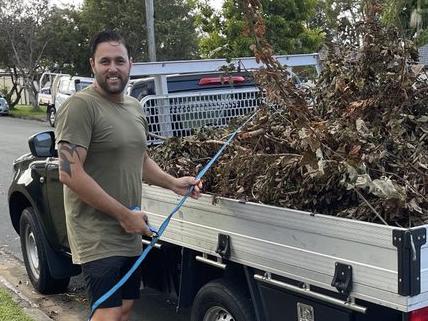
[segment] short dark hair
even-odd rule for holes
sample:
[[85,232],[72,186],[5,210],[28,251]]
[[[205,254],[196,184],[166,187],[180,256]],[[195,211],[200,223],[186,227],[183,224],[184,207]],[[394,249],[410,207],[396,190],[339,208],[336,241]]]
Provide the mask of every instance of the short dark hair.
[[118,42],[124,45],[127,51],[128,57],[130,57],[130,49],[125,40],[117,31],[111,30],[104,30],[95,34],[92,39],[90,43],[90,57],[93,58],[95,54],[97,47],[100,43],[107,42],[112,42],[110,41]]

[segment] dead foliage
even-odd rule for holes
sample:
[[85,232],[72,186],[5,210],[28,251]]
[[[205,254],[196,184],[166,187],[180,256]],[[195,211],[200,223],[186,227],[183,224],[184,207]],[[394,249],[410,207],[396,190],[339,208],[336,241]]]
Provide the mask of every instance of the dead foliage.
[[[382,7],[377,1],[366,1],[362,23],[343,27],[339,38],[329,44],[327,57],[323,63],[323,69],[311,99],[291,82],[286,72],[272,56],[272,49],[263,36],[265,31],[258,0],[247,0],[247,33],[255,36],[254,55],[267,66],[255,75],[260,86],[265,92],[268,102],[259,108],[257,115],[244,129],[205,178],[206,191],[221,196],[374,222],[404,226],[413,226],[428,223],[428,86],[422,70],[415,62],[417,52],[412,43],[404,39],[393,29],[382,26],[378,18]],[[171,139],[151,152],[152,157],[172,175],[195,175],[220,146],[227,136],[237,125],[231,123],[228,129],[202,129],[193,136],[185,139]]]

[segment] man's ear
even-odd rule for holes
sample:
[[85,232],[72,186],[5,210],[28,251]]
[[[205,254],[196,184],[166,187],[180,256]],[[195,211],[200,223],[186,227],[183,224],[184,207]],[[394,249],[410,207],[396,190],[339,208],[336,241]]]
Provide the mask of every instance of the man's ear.
[[90,64],[93,74],[95,74],[95,69],[94,71],[95,64],[94,59],[91,57],[89,60]]

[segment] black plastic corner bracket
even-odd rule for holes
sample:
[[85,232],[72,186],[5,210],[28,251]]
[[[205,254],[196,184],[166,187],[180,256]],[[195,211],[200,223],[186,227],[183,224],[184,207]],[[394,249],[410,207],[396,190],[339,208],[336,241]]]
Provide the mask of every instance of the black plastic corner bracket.
[[218,242],[216,251],[221,257],[226,259],[230,257],[230,235],[220,234],[218,236]]
[[398,293],[403,296],[414,296],[421,293],[420,265],[420,250],[422,245],[426,243],[426,228],[420,228],[418,229],[406,230],[393,230],[393,245],[397,247],[398,267]]
[[340,293],[347,296],[351,293],[353,284],[352,275],[352,266],[350,265],[344,264],[337,262],[335,264],[335,271],[331,286],[335,287],[338,291]]

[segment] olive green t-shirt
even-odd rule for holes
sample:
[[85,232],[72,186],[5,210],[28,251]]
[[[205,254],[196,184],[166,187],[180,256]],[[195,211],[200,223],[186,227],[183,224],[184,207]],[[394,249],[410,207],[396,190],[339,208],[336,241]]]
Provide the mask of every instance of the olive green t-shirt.
[[[56,134],[57,142],[66,142],[84,147],[87,151],[87,156],[83,166],[85,171],[110,195],[126,207],[130,208],[141,206],[142,172],[143,157],[146,150],[147,122],[140,105],[133,97],[125,96],[122,103],[113,103],[97,93],[91,85],[84,90],[75,94],[65,102],[58,114],[57,119]],[[126,233],[117,220],[108,215],[93,208],[80,200],[77,194],[64,185],[64,204],[66,217],[67,233],[74,263],[80,264],[111,256],[137,256],[141,250],[141,235]]]

